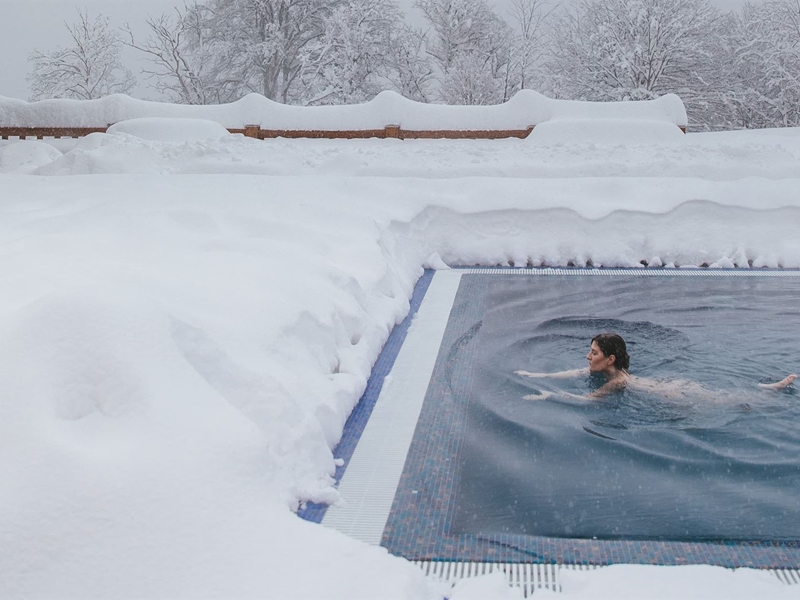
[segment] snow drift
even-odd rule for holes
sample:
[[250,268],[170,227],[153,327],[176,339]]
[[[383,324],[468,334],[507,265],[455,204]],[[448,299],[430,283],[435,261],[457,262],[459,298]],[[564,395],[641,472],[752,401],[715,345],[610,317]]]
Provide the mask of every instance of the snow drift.
[[[414,283],[434,252],[448,264],[668,266],[800,267],[798,132],[711,134],[649,139],[640,144],[590,143],[573,139],[542,146],[525,141],[253,140],[240,136],[200,137],[205,124],[160,141],[126,133],[95,134],[79,141],[0,142],[0,282],[0,475],[5,487],[0,499],[0,594],[3,598],[120,597],[441,598],[443,592],[406,562],[296,518],[290,511],[306,500],[334,501],[332,450],[393,325],[405,316]],[[613,588],[618,597],[648,596],[651,577],[638,577],[635,590],[618,585],[625,575],[576,575],[564,592],[583,598]],[[723,598],[740,588],[781,594],[760,577],[705,569]],[[490,579],[454,591],[467,597],[503,585]],[[207,118],[186,106],[186,118]]]

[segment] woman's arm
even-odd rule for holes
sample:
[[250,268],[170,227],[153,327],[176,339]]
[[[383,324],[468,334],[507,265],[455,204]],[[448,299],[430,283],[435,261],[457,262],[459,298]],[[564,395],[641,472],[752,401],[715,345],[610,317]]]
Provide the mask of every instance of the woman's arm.
[[791,384],[798,376],[794,374],[791,374],[782,380],[778,382],[767,384],[758,384],[759,387],[767,389],[780,390],[785,388]]
[[545,391],[540,392],[535,394],[531,394],[523,396],[523,399],[528,400],[545,400],[555,395],[562,397],[584,401],[597,399],[606,395],[608,393],[599,394],[600,390],[590,393],[592,394],[581,395],[560,391],[556,393]]
[[584,368],[564,371],[551,373],[534,373],[524,370],[519,370],[515,371],[515,374],[531,378],[557,378],[555,379],[573,378],[588,374],[590,369]]
[[[603,398],[609,394],[620,390],[625,387],[625,381],[613,380],[606,383],[596,390],[588,394],[583,395],[573,394],[568,392],[558,391],[557,396],[581,400],[593,400]],[[551,392],[543,391],[536,394],[530,394],[523,397],[523,399],[530,400],[546,400],[555,394]]]

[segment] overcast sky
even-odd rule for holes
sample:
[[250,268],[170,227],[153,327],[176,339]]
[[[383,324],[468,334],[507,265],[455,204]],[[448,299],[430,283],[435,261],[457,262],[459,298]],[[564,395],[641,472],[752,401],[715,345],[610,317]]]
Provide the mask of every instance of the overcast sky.
[[[64,21],[72,22],[76,20],[76,0],[0,0],[0,96],[27,99],[29,92],[25,76],[28,71],[27,57],[33,49],[48,51],[67,44],[69,40]],[[177,5],[183,6],[183,0],[87,0],[77,5],[88,10],[91,17],[100,12],[111,18],[114,25],[121,25],[128,21],[134,31],[146,37],[143,23],[148,14],[156,15],[170,11]],[[155,99],[155,95],[137,73],[141,65],[140,58],[134,50],[126,49],[123,60],[134,71],[141,83],[134,93],[138,97]],[[738,9],[746,0],[710,0],[713,4],[724,10]],[[510,0],[488,0],[504,17]],[[401,7],[408,12],[414,0],[399,0]]]

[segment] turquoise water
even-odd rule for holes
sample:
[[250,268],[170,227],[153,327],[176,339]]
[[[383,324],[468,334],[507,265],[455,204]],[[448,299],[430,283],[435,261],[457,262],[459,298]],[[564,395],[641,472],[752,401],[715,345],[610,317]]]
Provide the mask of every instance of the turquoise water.
[[[632,278],[568,277],[522,278],[498,277],[491,287],[473,364],[474,383],[469,400],[467,432],[461,450],[452,532],[478,534],[504,533],[605,539],[706,540],[800,540],[800,397],[793,387],[779,392],[758,389],[757,382],[775,381],[800,368],[800,278]],[[639,393],[627,390],[598,401],[575,400],[566,394],[587,394],[603,383],[602,378],[583,376],[573,379],[528,379],[513,374],[517,368],[542,373],[583,367],[591,336],[603,331],[617,331],[628,341],[632,374],[669,384],[669,394]],[[541,391],[554,394],[546,401],[525,400],[523,396]]]

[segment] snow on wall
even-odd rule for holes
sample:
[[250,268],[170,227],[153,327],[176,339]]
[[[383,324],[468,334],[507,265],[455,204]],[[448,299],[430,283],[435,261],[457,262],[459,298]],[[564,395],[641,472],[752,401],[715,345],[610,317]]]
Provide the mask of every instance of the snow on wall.
[[688,122],[683,102],[673,93],[651,101],[601,103],[554,100],[530,90],[522,90],[504,104],[491,106],[452,106],[418,103],[391,91],[384,91],[366,104],[339,106],[303,107],[280,104],[256,94],[251,94],[231,104],[200,106],[181,105],[140,100],[123,95],[114,95],[91,101],[65,100],[45,100],[32,103],[0,96],[0,127],[99,127],[134,118],[153,117],[192,118],[215,121],[227,128],[242,128],[248,124],[258,124],[264,129],[315,130],[348,130],[381,129],[391,124],[410,130],[490,130],[523,129],[550,120],[589,119],[627,119],[662,122],[685,127]]

